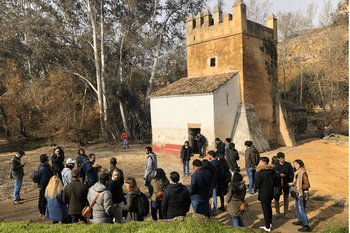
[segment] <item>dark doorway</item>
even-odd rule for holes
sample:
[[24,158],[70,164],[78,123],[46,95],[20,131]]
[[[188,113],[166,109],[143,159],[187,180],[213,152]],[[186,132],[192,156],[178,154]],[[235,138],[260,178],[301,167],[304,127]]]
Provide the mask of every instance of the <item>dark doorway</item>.
[[199,152],[197,144],[197,136],[199,132],[200,134],[201,130],[200,128],[189,128],[188,131],[188,139],[189,143],[192,148],[194,154],[198,154]]

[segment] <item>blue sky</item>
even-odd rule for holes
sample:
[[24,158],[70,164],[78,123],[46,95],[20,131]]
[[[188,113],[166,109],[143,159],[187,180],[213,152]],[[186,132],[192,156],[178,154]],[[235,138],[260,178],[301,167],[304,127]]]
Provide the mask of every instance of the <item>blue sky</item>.
[[[324,4],[324,0],[271,0],[269,1],[273,3],[271,12],[276,15],[278,12],[295,11],[301,10],[302,11],[306,12],[307,6],[312,3],[315,2],[317,5],[317,10],[314,23],[315,26],[318,26],[318,16],[319,12],[323,9]],[[233,4],[234,4],[235,0],[224,0],[224,7],[223,12],[226,13],[231,13]],[[332,6],[333,4],[333,9],[336,9],[339,0],[331,0]],[[217,1],[215,0],[210,0],[210,2],[209,6],[213,7]]]

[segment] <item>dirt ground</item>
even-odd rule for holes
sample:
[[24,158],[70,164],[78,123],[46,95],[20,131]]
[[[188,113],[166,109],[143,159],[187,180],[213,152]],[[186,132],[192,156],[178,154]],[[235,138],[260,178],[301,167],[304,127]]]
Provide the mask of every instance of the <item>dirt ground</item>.
[[[325,228],[331,226],[348,226],[349,210],[348,200],[349,192],[349,156],[348,137],[339,136],[327,140],[311,139],[303,141],[296,147],[283,147],[261,154],[270,158],[280,151],[286,153],[286,160],[291,162],[297,159],[302,159],[308,172],[311,185],[310,191],[311,197],[307,204],[306,209],[313,232],[321,232]],[[22,159],[22,163],[26,162],[25,168],[25,175],[21,192],[22,204],[18,205],[13,204],[12,196],[14,181],[8,178],[10,158],[18,149],[4,140],[0,140],[0,185],[0,219],[7,222],[28,220],[45,224],[51,224],[51,221],[40,219],[37,205],[38,197],[38,191],[35,184],[30,180],[31,173],[39,166],[39,156],[44,153],[52,154],[50,146],[34,150],[25,150],[26,154]],[[109,160],[112,156],[118,159],[118,167],[122,169],[125,177],[134,177],[143,192],[147,193],[147,189],[142,182],[146,157],[144,150],[146,144],[134,144],[130,142],[130,149],[123,150],[122,144],[98,144],[90,145],[84,148],[87,154],[93,153],[97,155],[96,163],[101,164],[105,169],[109,168]],[[256,194],[251,196],[247,195],[246,200],[249,204],[249,209],[243,217],[244,227],[257,229],[264,224],[261,207]],[[289,218],[273,218],[273,232],[296,232],[298,228],[290,223],[296,220],[296,214],[293,206],[295,202],[290,198]],[[178,156],[158,153],[158,166],[168,174],[172,171],[177,171],[182,175],[182,165]],[[59,145],[64,149],[66,158],[76,158],[76,152],[79,146],[74,144]],[[218,215],[211,218],[217,221],[232,226],[232,219],[226,212],[218,211]],[[182,176],[180,181],[189,188],[190,182],[190,176]],[[244,168],[244,156],[240,155],[239,166]],[[244,180],[248,183],[245,168],[241,170]],[[192,208],[187,216],[191,216],[193,212]],[[148,216],[145,220],[150,221],[152,217]],[[193,157],[198,159],[198,154]]]

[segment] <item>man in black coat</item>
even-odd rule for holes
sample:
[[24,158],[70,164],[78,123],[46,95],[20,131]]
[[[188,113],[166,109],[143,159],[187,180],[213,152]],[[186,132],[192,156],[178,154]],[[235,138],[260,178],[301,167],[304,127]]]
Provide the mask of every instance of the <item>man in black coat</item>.
[[262,208],[265,222],[265,226],[261,226],[260,229],[267,231],[271,231],[272,221],[272,209],[271,204],[274,194],[274,188],[278,186],[280,182],[277,175],[275,171],[275,165],[268,165],[270,159],[266,157],[260,157],[260,161],[256,170],[258,171],[257,178],[255,182],[255,187],[259,190],[258,199],[261,203]]
[[59,147],[57,147],[59,146],[55,147],[54,152],[51,157],[52,167],[53,167],[54,175],[57,175],[62,182],[62,175],[61,173],[64,168],[64,161],[65,159],[63,150]]
[[38,184],[39,194],[38,207],[40,212],[39,216],[43,219],[45,219],[46,208],[47,202],[45,195],[45,191],[50,179],[53,175],[53,169],[49,164],[49,159],[47,155],[43,153],[40,157],[40,161],[41,163],[38,168],[39,174],[39,180]]
[[183,184],[179,183],[180,175],[175,171],[174,171],[170,173],[170,183],[165,190],[163,195],[161,207],[162,207],[162,212],[163,214],[166,219],[170,219],[174,218],[178,216],[186,216],[186,214],[189,210],[191,202],[191,201],[188,189]]
[[224,156],[225,154],[225,144],[219,139],[221,138],[216,138],[215,141],[216,145],[215,152],[216,152],[218,157]]
[[221,164],[217,158],[217,155],[215,151],[212,150],[208,152],[209,156],[210,162],[215,168],[216,166],[216,176],[214,181],[213,190],[213,197],[212,195],[213,201],[213,207],[212,209],[210,204],[209,206],[209,210],[212,215],[215,215],[217,210],[217,196],[220,196],[221,194],[222,186],[222,182],[221,182],[224,177],[224,171],[221,165]]
[[11,178],[15,179],[14,191],[13,196],[14,204],[20,204],[20,192],[22,184],[23,176],[24,176],[24,172],[23,168],[25,164],[22,165],[21,163],[21,159],[25,154],[25,152],[21,150],[14,155],[10,161],[11,170],[10,175]]
[[207,138],[203,135],[199,133],[198,133],[197,137],[197,141],[198,149],[200,154],[199,158],[204,158],[206,154],[207,144],[208,146]]
[[79,179],[80,177],[80,171],[78,170],[73,170],[72,173],[73,181],[64,188],[63,193],[62,199],[64,203],[68,204],[69,208],[69,214],[71,217],[71,221],[72,223],[76,223],[80,220],[86,222],[86,220],[82,215],[82,209],[88,204],[87,200],[88,188],[86,184],[81,183]]
[[[121,182],[119,178],[120,174],[120,169],[116,168],[114,168],[111,172],[111,177],[112,177],[108,188],[111,192],[112,194],[112,198],[113,204],[117,204],[116,206],[124,201],[125,203],[125,198],[124,198],[122,186]],[[115,216],[116,222],[121,223],[122,223],[122,211],[120,208],[116,207],[115,210]]]

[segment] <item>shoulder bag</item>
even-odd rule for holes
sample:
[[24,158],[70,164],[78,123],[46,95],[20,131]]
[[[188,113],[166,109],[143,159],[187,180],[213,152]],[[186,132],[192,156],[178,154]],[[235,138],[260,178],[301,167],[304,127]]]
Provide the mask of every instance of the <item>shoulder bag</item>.
[[91,217],[92,209],[92,208],[97,200],[97,199],[101,193],[98,193],[96,197],[92,203],[90,207],[90,205],[84,207],[82,211],[82,216],[86,218],[90,218]]

